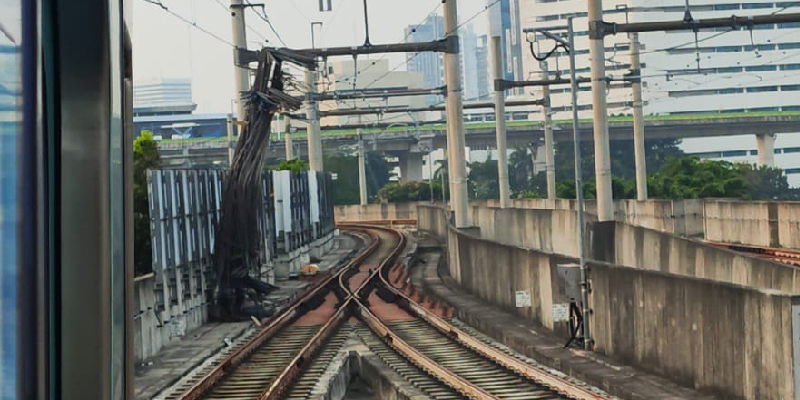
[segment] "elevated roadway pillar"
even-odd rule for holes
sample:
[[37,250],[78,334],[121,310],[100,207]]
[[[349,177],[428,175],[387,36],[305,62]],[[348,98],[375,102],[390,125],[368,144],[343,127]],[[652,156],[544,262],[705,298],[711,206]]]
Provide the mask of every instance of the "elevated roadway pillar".
[[756,140],[758,155],[758,166],[774,167],[775,134],[756,134]]

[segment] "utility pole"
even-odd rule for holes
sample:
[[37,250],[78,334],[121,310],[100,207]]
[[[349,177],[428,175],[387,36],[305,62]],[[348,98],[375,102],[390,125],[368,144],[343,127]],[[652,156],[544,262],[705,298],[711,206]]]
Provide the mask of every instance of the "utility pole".
[[[497,159],[499,194],[499,200],[500,208],[508,208],[510,199],[509,187],[506,134],[505,93],[500,87],[495,87],[494,98],[494,102],[496,126],[496,137],[498,158]],[[500,36],[492,36],[490,48],[494,70],[494,78],[499,79],[503,78],[503,73],[501,49],[501,40]]]
[[640,58],[640,44],[638,38],[638,33],[632,31],[629,35],[630,42],[632,83],[633,105],[633,117],[634,139],[635,161],[635,170],[637,194],[637,200],[642,201],[648,199],[647,188],[646,157],[645,150],[644,123],[642,92]]
[[592,342],[589,324],[590,315],[589,298],[589,285],[587,260],[585,252],[585,214],[583,198],[583,186],[581,164],[581,156],[579,123],[578,116],[578,83],[576,77],[573,17],[568,17],[568,33],[571,82],[572,116],[574,151],[577,208],[580,262],[580,269],[582,300],[582,322],[584,347],[587,351],[592,349]]
[[319,114],[319,107],[316,98],[316,94],[317,88],[316,84],[317,80],[317,70],[306,69],[305,74],[305,83],[308,88],[307,100],[306,117],[308,121],[308,135],[307,139],[308,147],[309,169],[313,171],[323,171],[323,164]]
[[603,24],[602,0],[588,0],[589,39],[589,51],[591,62],[591,73],[593,116],[593,131],[595,151],[595,172],[597,200],[597,213],[599,221],[607,221],[614,220],[612,187],[611,176],[606,94],[607,87],[605,73],[604,36],[596,31],[595,27]]
[[368,203],[368,195],[367,191],[365,150],[363,138],[363,129],[361,126],[361,116],[358,117],[359,127],[357,128],[358,142],[358,173],[359,185],[360,205],[365,207]]
[[232,116],[229,114],[226,119],[227,141],[227,149],[228,157],[229,165],[228,163],[229,169],[232,164],[234,151],[233,144],[233,125]]
[[[448,158],[449,172],[452,189],[451,196],[455,217],[455,228],[464,228],[470,226],[468,203],[468,198],[465,157],[465,145],[462,96],[458,61],[459,51],[445,53],[444,57],[447,92],[446,110],[448,119],[447,128],[447,140],[450,154]],[[446,38],[458,43],[457,26],[457,0],[446,0],[444,7],[444,25]]]
[[[236,120],[241,121],[246,121],[245,102],[242,97],[250,90],[249,71],[243,66],[238,65],[238,61],[237,54],[238,50],[247,50],[245,16],[245,6],[242,0],[231,0],[230,8],[232,20],[232,37],[234,48],[234,72],[236,109],[237,111]],[[239,125],[241,129],[244,125]]]
[[[543,92],[544,131],[545,149],[546,171],[547,198],[553,201],[556,197],[555,170],[554,159],[554,143],[552,125],[550,94],[550,85],[543,85]],[[545,80],[549,79],[548,65],[546,61],[541,61],[539,67],[543,70]]]
[[283,121],[285,136],[285,150],[286,160],[289,161],[294,159],[293,150],[293,140],[291,134],[291,116],[286,112],[283,116]]

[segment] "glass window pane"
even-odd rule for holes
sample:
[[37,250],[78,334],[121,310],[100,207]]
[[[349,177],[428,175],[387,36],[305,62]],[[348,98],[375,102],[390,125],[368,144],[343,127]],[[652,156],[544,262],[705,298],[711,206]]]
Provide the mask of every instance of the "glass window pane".
[[0,398],[15,398],[17,385],[16,361],[17,357],[16,323],[17,295],[17,228],[18,224],[17,201],[17,157],[18,145],[22,130],[21,37],[21,2],[16,0],[0,2],[0,24],[4,29],[0,31],[0,322],[3,326],[0,330]]

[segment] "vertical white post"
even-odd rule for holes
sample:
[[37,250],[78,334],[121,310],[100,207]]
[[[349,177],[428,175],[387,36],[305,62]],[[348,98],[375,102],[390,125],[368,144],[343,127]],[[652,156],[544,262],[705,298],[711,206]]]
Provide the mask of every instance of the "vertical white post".
[[[446,110],[448,119],[447,126],[447,139],[450,152],[448,159],[449,173],[452,188],[451,195],[455,218],[455,227],[461,228],[470,226],[468,204],[467,179],[465,157],[465,145],[463,113],[463,103],[458,61],[459,55],[457,51],[452,53],[445,53],[444,57],[447,92]],[[454,37],[458,43],[457,26],[457,0],[446,0],[444,8],[444,26],[447,38]]]
[[631,68],[634,79],[632,83],[633,105],[634,148],[635,152],[635,170],[637,193],[637,200],[643,201],[648,199],[647,188],[646,159],[645,146],[644,127],[643,104],[641,79],[640,54],[640,44],[638,38],[638,33],[630,33]]
[[309,169],[313,171],[323,171],[323,162],[318,103],[316,98],[317,90],[317,74],[316,70],[305,70],[305,83],[308,88],[306,114],[308,121],[307,138],[309,165]]
[[232,20],[232,37],[234,48],[234,70],[235,92],[236,111],[237,110],[236,120],[241,121],[246,121],[245,103],[242,99],[245,94],[250,91],[249,74],[249,70],[236,64],[237,60],[237,50],[247,50],[244,4],[242,0],[231,0],[230,8]]
[[226,119],[227,137],[227,149],[228,157],[229,165],[228,163],[229,169],[232,164],[234,151],[233,144],[233,123],[232,116],[228,115]]
[[[497,87],[495,87],[494,97],[496,129],[498,181],[499,187],[499,202],[500,208],[508,208],[509,204],[510,194],[508,171],[506,132],[505,99],[505,92]],[[490,46],[491,55],[493,66],[494,80],[503,79],[503,67],[501,49],[501,40],[500,36],[492,36]]]
[[605,74],[605,63],[603,34],[598,32],[603,17],[602,0],[588,0],[589,39],[589,51],[591,62],[591,72],[595,158],[595,165],[598,221],[609,221],[614,219],[609,140],[607,118],[607,107],[606,94],[607,86]]
[[365,150],[363,138],[363,129],[361,126],[361,117],[359,114],[358,119],[359,126],[357,130],[358,140],[358,171],[359,187],[360,205],[365,206],[368,204],[368,194],[367,190]]
[[[556,197],[554,146],[554,142],[552,126],[552,122],[550,96],[550,90],[549,85],[543,85],[543,96],[544,104],[543,108],[544,116],[544,128],[545,150],[546,172],[547,198],[553,201]],[[549,79],[548,66],[546,62],[541,62],[540,66],[544,74],[544,79]]]
[[287,113],[283,115],[283,120],[285,140],[285,153],[287,162],[294,159],[293,148],[293,140],[291,134],[291,120],[290,115]]

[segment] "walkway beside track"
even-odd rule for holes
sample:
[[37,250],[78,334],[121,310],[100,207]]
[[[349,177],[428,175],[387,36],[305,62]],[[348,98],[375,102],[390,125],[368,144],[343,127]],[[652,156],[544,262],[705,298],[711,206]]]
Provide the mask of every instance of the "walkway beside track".
[[464,291],[449,274],[445,264],[441,263],[444,268],[440,268],[439,261],[442,254],[438,252],[440,244],[430,237],[420,239],[409,234],[409,240],[418,240],[420,263],[410,271],[411,284],[426,295],[455,308],[455,317],[496,340],[546,366],[559,370],[588,384],[594,385],[615,396],[626,399],[701,399],[708,400],[716,398],[681,386],[664,379],[598,355],[572,348],[565,350],[563,340],[552,336],[528,322],[480,299]]

